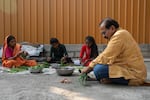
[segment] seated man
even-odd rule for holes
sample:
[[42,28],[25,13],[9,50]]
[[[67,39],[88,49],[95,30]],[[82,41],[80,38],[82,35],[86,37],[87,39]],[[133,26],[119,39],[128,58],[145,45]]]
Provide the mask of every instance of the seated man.
[[50,41],[51,46],[50,53],[50,57],[47,57],[47,61],[51,63],[68,63],[72,62],[71,58],[68,57],[68,54],[66,49],[64,45],[59,43],[58,39],[56,38],[51,38]]
[[104,51],[95,59],[89,64],[89,67],[84,68],[82,71],[82,73],[88,73],[93,70],[97,80],[101,82],[102,83],[112,83],[128,85],[143,85],[145,84],[145,80],[147,75],[147,71],[146,67],[144,63],[143,57],[140,51],[139,47],[135,41],[130,33],[126,30],[119,28],[119,26],[118,22],[113,19],[109,18],[104,18],[106,19],[102,20],[100,24],[99,24],[101,32],[104,37],[105,38],[109,40],[108,44]]

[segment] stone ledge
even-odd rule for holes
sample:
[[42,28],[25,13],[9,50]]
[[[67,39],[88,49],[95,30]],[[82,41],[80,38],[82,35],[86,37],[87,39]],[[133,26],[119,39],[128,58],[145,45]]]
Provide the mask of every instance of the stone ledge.
[[[74,58],[79,57],[80,50],[82,46],[82,44],[65,44],[67,50],[70,57],[76,57]],[[150,58],[150,44],[139,44],[139,46],[144,57],[149,58]],[[44,46],[44,50],[46,53],[46,55],[49,55],[50,49],[50,45],[49,44],[45,44]],[[106,47],[106,45],[104,44],[98,44],[98,50],[100,54]]]
[[[80,50],[82,46],[82,44],[65,44],[67,51],[70,57],[74,58],[78,58],[79,56]],[[139,44],[139,46],[144,57],[145,58],[150,58],[150,44]],[[38,58],[43,57],[49,56],[50,52],[50,46],[51,48],[50,44],[44,44],[44,48],[43,51],[44,51],[42,55],[43,56],[41,56]],[[104,44],[98,44],[98,50],[100,54],[106,47],[106,45]]]

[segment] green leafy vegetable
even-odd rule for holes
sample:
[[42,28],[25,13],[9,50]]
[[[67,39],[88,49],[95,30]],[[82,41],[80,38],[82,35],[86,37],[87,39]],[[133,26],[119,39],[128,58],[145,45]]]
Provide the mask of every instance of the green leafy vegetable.
[[30,68],[32,69],[40,69],[45,68],[43,66],[39,64],[40,65],[37,65]]
[[41,63],[33,67],[39,66],[37,67],[44,68],[49,68],[50,64],[46,62],[42,62],[44,63]]
[[63,60],[62,62],[61,60],[60,67],[64,67],[69,65],[70,64],[65,64]]
[[87,77],[88,77],[86,73],[82,73],[84,74],[81,74],[79,78],[79,82],[83,85],[86,85],[86,81]]
[[46,62],[44,62],[42,63],[32,67],[32,69],[40,69],[45,68],[49,68],[50,64]]
[[22,66],[15,68],[11,68],[9,72],[12,73],[22,72],[23,71],[28,70],[28,66]]
[[61,67],[64,67],[70,65],[68,64],[60,64]]
[[27,55],[26,56],[23,52],[21,55],[22,58],[26,59]]

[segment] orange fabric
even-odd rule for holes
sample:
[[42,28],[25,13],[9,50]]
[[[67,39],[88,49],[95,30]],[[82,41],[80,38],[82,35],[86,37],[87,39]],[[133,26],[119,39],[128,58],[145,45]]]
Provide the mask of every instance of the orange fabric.
[[[11,68],[14,67],[18,67],[23,65],[28,66],[33,66],[37,65],[37,62],[34,60],[28,60],[24,59],[21,57],[17,57],[16,59],[12,60],[8,60],[5,55],[6,55],[6,48],[8,47],[7,42],[8,35],[5,39],[3,46],[2,61],[2,65],[5,67]],[[13,51],[13,56],[15,56],[19,51],[20,53],[21,47],[21,45],[17,43],[16,44],[16,45]]]

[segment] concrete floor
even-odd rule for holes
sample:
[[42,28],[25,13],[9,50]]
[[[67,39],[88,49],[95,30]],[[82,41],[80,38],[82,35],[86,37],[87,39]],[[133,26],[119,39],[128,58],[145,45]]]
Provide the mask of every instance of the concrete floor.
[[[149,100],[150,98],[150,87],[143,86],[138,87],[130,86],[112,85],[100,84],[98,82],[94,81],[87,82],[88,86],[83,86],[79,83],[78,79],[78,75],[74,74],[73,76],[67,77],[65,78],[67,78],[73,82],[69,84],[63,84],[59,82],[65,77],[60,76],[56,74],[48,75],[39,74],[35,74],[21,75],[4,73],[0,73],[0,100]],[[148,59],[145,63],[148,69],[148,78],[150,81],[150,62]]]

